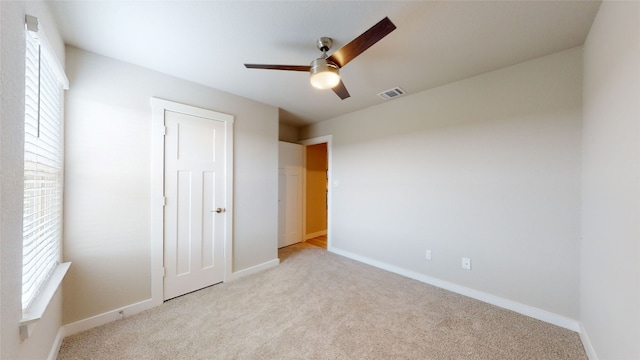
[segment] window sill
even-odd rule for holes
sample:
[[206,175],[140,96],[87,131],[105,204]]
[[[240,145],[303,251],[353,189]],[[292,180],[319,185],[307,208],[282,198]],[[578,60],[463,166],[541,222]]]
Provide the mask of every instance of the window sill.
[[71,262],[58,264],[44,286],[34,300],[28,311],[23,312],[21,321],[20,322],[20,336],[22,341],[26,340],[30,336],[32,329],[36,322],[42,318],[48,306],[61,284],[71,264]]

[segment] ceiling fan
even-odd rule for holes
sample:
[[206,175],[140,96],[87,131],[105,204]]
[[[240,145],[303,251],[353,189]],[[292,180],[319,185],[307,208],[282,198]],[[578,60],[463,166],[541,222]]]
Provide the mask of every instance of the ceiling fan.
[[317,42],[318,49],[323,52],[321,57],[312,61],[310,65],[276,65],[254,64],[244,64],[246,68],[253,69],[260,69],[281,70],[310,72],[310,83],[316,88],[325,89],[331,88],[342,100],[350,97],[350,95],[341,79],[339,75],[339,70],[356,57],[390,33],[397,27],[386,17],[346,45],[327,57],[327,52],[332,46],[333,40],[328,37],[321,37]]

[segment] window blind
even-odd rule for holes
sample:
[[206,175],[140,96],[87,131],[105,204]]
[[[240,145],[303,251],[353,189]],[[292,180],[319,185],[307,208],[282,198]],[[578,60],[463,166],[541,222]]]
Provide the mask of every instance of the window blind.
[[[26,31],[25,113],[24,170],[23,243],[22,304],[23,311],[26,311],[58,263],[60,256],[62,225],[62,193],[63,149],[62,145],[63,127],[63,83],[58,78],[57,60],[44,48],[38,38],[36,18],[35,31]],[[27,29],[29,30],[29,20],[28,16]]]

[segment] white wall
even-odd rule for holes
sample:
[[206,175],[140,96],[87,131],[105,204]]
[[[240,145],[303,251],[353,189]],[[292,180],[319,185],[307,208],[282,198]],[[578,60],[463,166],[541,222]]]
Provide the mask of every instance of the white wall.
[[285,142],[296,143],[299,139],[298,140],[298,135],[299,129],[293,126],[281,123],[280,125],[279,123],[279,140]]
[[583,147],[583,198],[581,258],[580,317],[598,359],[640,359],[640,94],[640,3],[603,1],[584,46],[584,124]]
[[[579,256],[582,51],[576,48],[394,100],[373,107],[315,124],[301,130],[301,139],[331,134],[333,138],[332,244],[335,249],[521,303],[574,319],[578,317]],[[460,264],[463,256],[472,258],[472,271],[463,271]],[[433,250],[433,261],[424,260],[425,249]]]
[[64,46],[60,39],[57,28],[46,5],[42,2],[30,1],[0,1],[0,82],[0,256],[0,347],[0,359],[31,359],[46,358],[53,346],[61,324],[61,307],[62,299],[60,290],[54,297],[42,320],[38,322],[31,337],[22,343],[19,338],[19,322],[21,318],[22,232],[23,178],[24,106],[25,33],[24,22],[26,14],[38,17],[40,25],[46,32],[49,42],[60,60],[64,63]]
[[67,48],[67,71],[71,88],[67,95],[65,213],[65,259],[74,262],[65,282],[64,322],[69,323],[151,298],[150,251],[151,117],[150,97],[155,97],[234,115],[234,208],[233,269],[237,271],[277,259],[277,211],[278,109],[270,106],[74,48]]

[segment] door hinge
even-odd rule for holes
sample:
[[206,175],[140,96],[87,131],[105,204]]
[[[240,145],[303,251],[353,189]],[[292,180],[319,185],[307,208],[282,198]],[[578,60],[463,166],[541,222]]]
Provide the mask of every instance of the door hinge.
[[162,269],[162,277],[164,278],[166,275],[166,269],[164,266]]
[[166,135],[167,133],[167,126],[163,126],[163,130],[161,131],[163,131],[163,135]]
[[166,198],[167,197],[163,196],[162,201],[162,206],[165,207],[166,205]]

